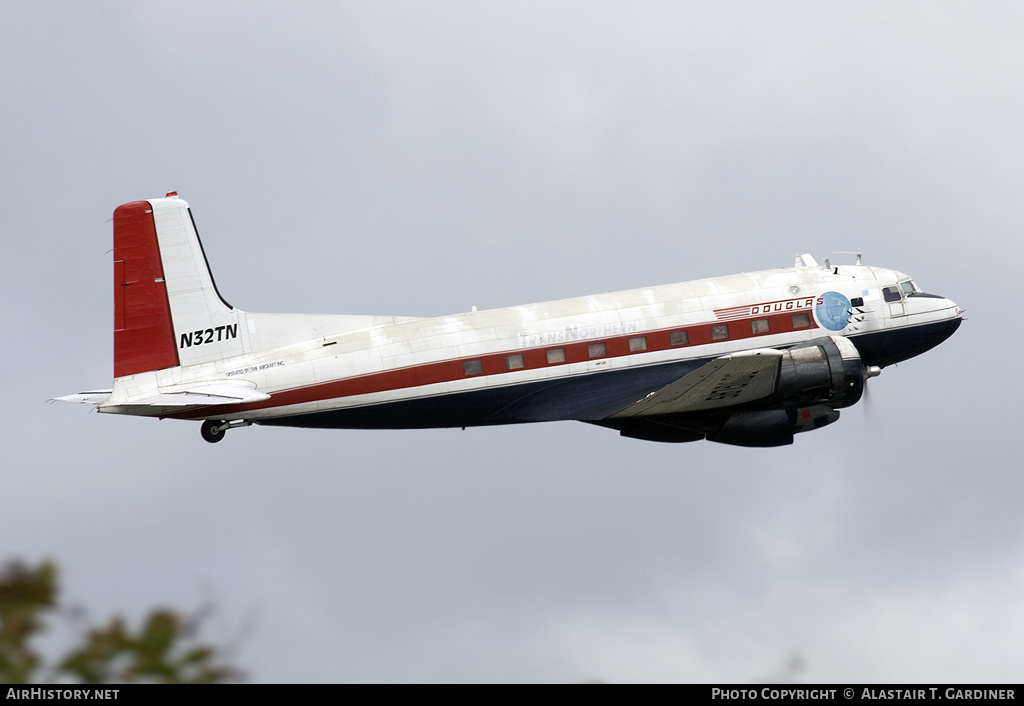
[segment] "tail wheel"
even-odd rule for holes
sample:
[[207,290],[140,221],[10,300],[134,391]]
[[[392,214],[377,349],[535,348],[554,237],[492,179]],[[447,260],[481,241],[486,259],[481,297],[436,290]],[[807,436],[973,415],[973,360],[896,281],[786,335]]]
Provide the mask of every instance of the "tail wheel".
[[202,423],[201,434],[204,440],[210,443],[215,443],[220,441],[224,438],[227,426],[227,423],[221,420],[207,420]]

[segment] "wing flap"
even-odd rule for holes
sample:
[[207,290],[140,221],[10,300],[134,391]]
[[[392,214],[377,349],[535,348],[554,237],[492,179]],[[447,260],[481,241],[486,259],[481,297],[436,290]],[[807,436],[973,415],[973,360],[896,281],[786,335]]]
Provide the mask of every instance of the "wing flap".
[[768,396],[776,390],[783,352],[773,349],[757,349],[750,351],[727,355],[714,360],[679,379],[649,394],[644,398],[611,416],[612,419],[702,411],[738,405]]

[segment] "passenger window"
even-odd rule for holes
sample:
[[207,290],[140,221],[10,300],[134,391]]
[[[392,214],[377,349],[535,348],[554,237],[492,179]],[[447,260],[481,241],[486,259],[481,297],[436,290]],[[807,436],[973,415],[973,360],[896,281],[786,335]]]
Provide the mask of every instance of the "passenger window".
[[770,328],[768,319],[760,319],[752,322],[752,332],[755,334],[765,334],[770,332]]
[[588,357],[593,358],[602,357],[606,355],[606,348],[605,343],[601,342],[601,343],[588,344]]
[[882,288],[883,297],[884,301],[889,303],[902,301],[901,300],[900,288],[895,286],[891,286]]
[[688,333],[684,330],[679,331],[674,331],[670,333],[670,345],[675,346],[688,345]]
[[851,298],[851,306],[856,307],[864,307],[864,302],[862,297]]
[[477,375],[482,374],[482,360],[472,360],[463,362],[464,374],[467,376]]
[[729,329],[728,325],[717,325],[711,327],[711,334],[712,340],[723,340],[729,338]]
[[640,337],[629,338],[629,348],[630,352],[636,352],[643,351],[648,349],[646,337]]
[[508,370],[521,369],[525,367],[524,362],[524,358],[522,354],[515,354],[513,355],[506,356],[506,365]]
[[792,325],[794,329],[809,328],[810,326],[810,321],[809,314],[805,312],[792,315]]
[[547,360],[548,364],[564,363],[566,359],[564,349],[561,348],[557,349],[551,349],[547,351]]

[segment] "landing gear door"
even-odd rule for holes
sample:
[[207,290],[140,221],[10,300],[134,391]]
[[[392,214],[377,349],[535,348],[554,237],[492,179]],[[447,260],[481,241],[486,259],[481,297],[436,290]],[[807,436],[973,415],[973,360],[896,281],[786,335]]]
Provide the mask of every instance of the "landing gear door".
[[888,286],[882,288],[883,299],[888,308],[889,315],[892,317],[904,316],[906,314],[904,300],[899,286]]

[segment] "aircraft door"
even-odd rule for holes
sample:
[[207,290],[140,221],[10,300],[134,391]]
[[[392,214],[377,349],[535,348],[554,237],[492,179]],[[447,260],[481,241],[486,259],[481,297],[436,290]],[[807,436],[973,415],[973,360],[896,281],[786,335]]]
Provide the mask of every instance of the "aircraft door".
[[892,317],[904,316],[906,314],[904,300],[899,286],[887,286],[882,288],[883,299],[888,307],[889,315]]

